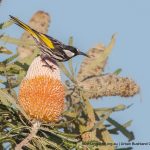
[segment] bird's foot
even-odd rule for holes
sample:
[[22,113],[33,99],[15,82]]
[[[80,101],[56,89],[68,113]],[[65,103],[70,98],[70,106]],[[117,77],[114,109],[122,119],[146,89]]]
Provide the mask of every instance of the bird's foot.
[[46,64],[44,64],[41,66],[47,67],[51,69],[53,72],[56,68],[52,65],[50,65],[43,57],[42,61]]
[[54,65],[45,64],[42,66],[50,68],[52,71],[52,72],[57,69],[53,66]]

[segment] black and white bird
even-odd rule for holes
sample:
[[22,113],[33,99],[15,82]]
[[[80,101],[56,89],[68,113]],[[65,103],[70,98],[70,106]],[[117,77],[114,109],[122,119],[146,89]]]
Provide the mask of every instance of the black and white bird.
[[[58,40],[52,37],[45,34],[39,32],[33,29],[26,24],[21,21],[15,17],[14,17],[10,15],[11,18],[14,22],[16,24],[31,34],[35,41],[38,47],[41,51],[42,52],[41,55],[42,60],[48,65],[49,64],[45,61],[48,60],[49,60],[56,63],[57,65],[57,62],[62,62],[67,61],[72,58],[78,55],[83,55],[87,57],[89,57],[88,55],[82,52],[78,49],[72,46],[66,45]],[[55,69],[51,66],[48,66],[52,69]]]

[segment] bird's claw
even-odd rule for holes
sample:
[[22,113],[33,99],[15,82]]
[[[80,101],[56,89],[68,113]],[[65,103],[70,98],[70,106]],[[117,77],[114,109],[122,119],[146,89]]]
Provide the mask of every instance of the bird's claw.
[[56,70],[55,66],[54,68],[53,65],[48,65],[46,64],[42,66],[47,67],[49,67],[52,71]]

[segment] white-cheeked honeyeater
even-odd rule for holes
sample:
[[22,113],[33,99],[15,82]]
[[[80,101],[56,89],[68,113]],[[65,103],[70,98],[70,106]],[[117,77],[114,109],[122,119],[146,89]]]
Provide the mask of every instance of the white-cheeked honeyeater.
[[69,45],[65,45],[65,44],[52,37],[45,34],[39,32],[33,29],[29,26],[18,19],[17,18],[10,15],[11,19],[13,20],[15,24],[19,26],[31,34],[35,41],[38,47],[42,53],[41,52],[41,57],[44,62],[52,69],[54,69],[51,65],[50,67],[46,61],[47,60],[49,60],[57,64],[57,62],[63,62],[68,60],[78,55],[83,55],[88,57],[88,55],[82,52],[78,49],[74,47]]

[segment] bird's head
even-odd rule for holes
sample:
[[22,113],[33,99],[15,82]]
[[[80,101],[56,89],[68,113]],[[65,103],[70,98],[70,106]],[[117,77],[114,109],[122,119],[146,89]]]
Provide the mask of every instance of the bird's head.
[[87,57],[89,57],[87,54],[72,46],[66,46],[64,50],[65,54],[70,58],[71,58],[78,55],[83,55]]

